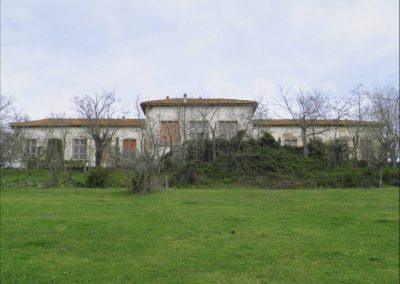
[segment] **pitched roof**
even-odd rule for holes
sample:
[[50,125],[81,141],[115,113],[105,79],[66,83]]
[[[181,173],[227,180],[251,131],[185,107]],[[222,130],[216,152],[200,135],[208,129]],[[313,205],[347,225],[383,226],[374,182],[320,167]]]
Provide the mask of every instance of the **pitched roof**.
[[[322,120],[318,120],[314,121],[314,125],[317,126],[369,126],[376,125],[376,122],[370,121],[345,120],[339,120],[335,119],[331,120],[327,119],[320,119]],[[264,126],[266,127],[271,126],[299,126],[300,124],[301,123],[297,120],[291,119],[256,119],[258,120],[253,120],[253,125],[256,126]]]
[[207,99],[199,98],[166,98],[168,99],[145,101],[140,104],[144,112],[147,106],[180,106],[184,105],[195,106],[244,106],[249,105],[255,107],[259,104],[256,101],[248,100],[226,99],[220,98]]
[[[88,126],[94,120],[84,119],[78,119],[74,118],[70,119],[65,119],[50,118],[46,119],[34,120],[31,121],[19,122],[11,124],[11,126],[16,128],[21,127],[77,127]],[[137,127],[144,126],[145,122],[144,119],[100,119],[99,122],[100,126],[105,126],[126,127]]]

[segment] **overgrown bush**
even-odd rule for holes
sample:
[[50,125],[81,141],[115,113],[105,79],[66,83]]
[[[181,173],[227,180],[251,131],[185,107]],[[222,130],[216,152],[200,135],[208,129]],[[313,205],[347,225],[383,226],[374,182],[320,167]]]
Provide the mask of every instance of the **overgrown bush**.
[[160,187],[161,183],[161,161],[152,157],[149,153],[145,152],[145,153],[135,156],[129,164],[126,164],[125,169],[127,173],[128,181],[128,189],[133,193],[142,193],[146,194],[151,192],[152,190]]
[[203,180],[201,172],[201,168],[200,163],[194,162],[196,161],[193,161],[182,164],[172,175],[170,181],[170,185],[173,186],[178,186],[178,187],[186,185],[193,185],[200,184]]
[[[376,172],[369,167],[352,168],[349,156],[349,150],[347,142],[339,139],[326,143],[311,141],[309,145],[310,156],[305,160],[301,147],[280,146],[270,134],[266,133],[259,139],[242,140],[238,136],[229,141],[224,139],[216,139],[217,160],[212,159],[213,141],[190,141],[182,147],[188,151],[176,156],[174,152],[169,153],[165,160],[163,173],[168,174],[171,178],[171,185],[176,186],[200,184],[243,184],[266,188],[310,188],[339,187],[366,187],[377,186],[379,178]],[[392,170],[386,169],[383,175],[383,182],[388,185],[399,185],[398,169]]]
[[264,132],[262,136],[260,137],[259,141],[259,145],[263,147],[264,146],[275,148],[278,148],[280,146],[279,144],[271,134],[267,132]]
[[65,160],[64,163],[65,167],[70,169],[74,169],[83,170],[85,168],[86,162],[81,160]]
[[387,168],[383,173],[383,179],[384,183],[393,186],[400,186],[400,175],[399,168]]
[[88,187],[93,187],[91,188],[100,187],[105,187],[107,183],[107,180],[109,176],[109,171],[106,169],[98,167],[99,168],[94,168],[90,170],[87,176],[86,185]]

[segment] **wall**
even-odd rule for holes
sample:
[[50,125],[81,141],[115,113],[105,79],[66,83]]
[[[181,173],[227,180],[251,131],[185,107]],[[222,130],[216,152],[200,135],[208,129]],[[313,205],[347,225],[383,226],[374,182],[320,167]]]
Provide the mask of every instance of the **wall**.
[[[47,145],[48,139],[58,139],[65,140],[64,153],[64,160],[72,160],[72,149],[73,139],[83,138],[88,139],[87,143],[88,153],[88,162],[90,165],[94,165],[95,159],[95,149],[93,141],[85,131],[84,127],[31,127],[22,129],[20,130],[25,139],[37,139],[37,147],[46,147]],[[116,146],[116,138],[119,137],[119,148],[122,149],[123,139],[136,139],[137,150],[140,151],[142,146],[142,137],[140,127],[120,127],[112,140],[112,146]]]
[[[367,137],[369,133],[367,131],[368,128],[364,127],[346,126],[333,126],[331,127],[316,127],[308,129],[309,139],[311,139],[313,131],[317,134],[314,136],[324,142],[338,138],[348,139],[349,146],[352,146],[352,138],[358,129],[360,132],[360,137]],[[260,137],[264,132],[268,132],[278,141],[280,138],[283,146],[285,138],[291,139],[293,138],[297,139],[297,146],[301,147],[303,145],[301,137],[301,128],[294,126],[262,126],[258,127],[253,127],[252,134],[254,138]]]
[[[148,135],[153,137],[154,140],[160,139],[159,135],[160,129],[160,121],[179,121],[180,133],[180,140],[182,144],[189,136],[189,121],[203,121],[205,120],[209,122],[209,136],[211,137],[211,131],[217,131],[218,121],[238,121],[238,130],[251,129],[250,124],[254,111],[253,106],[153,106],[151,107],[147,107],[145,115],[146,115],[146,126]],[[160,147],[160,151],[165,152],[164,147]]]

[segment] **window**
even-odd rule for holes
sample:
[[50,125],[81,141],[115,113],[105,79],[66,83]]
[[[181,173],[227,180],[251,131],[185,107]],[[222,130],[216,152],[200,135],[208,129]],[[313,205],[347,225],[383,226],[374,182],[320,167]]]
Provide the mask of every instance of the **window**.
[[28,139],[27,142],[27,153],[29,156],[36,157],[37,155],[37,140],[35,139]]
[[228,139],[229,140],[233,138],[237,133],[238,129],[238,122],[236,121],[219,121],[218,128],[219,137],[222,138]]
[[203,140],[208,138],[208,121],[190,121],[189,124],[189,131],[190,139],[195,140]]
[[134,156],[134,155],[136,148],[136,139],[124,139],[123,142],[123,159],[128,160],[132,159]]
[[111,138],[109,138],[105,144],[104,147],[103,151],[103,155],[102,160],[106,162],[110,161],[111,159]]
[[288,146],[297,147],[297,139],[285,139],[284,141],[284,145]]
[[160,141],[162,145],[174,145],[178,144],[180,139],[179,128],[179,122],[177,121],[161,121],[160,126]]
[[72,158],[75,160],[86,160],[87,158],[87,139],[73,139],[73,153]]

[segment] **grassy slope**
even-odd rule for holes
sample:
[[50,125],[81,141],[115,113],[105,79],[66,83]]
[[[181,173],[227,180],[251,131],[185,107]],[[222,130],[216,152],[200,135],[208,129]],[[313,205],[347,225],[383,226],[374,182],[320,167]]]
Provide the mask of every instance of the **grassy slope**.
[[65,189],[29,189],[25,190],[2,190],[1,197],[1,283],[128,283],[132,282],[145,283],[231,282],[242,283],[377,283],[398,283],[399,263],[399,194],[397,189],[373,190],[341,190],[303,191],[221,190],[171,190],[144,196],[128,195],[126,191],[115,189],[87,190]]

